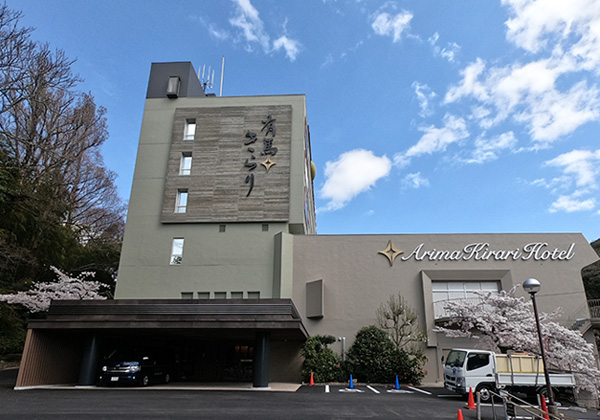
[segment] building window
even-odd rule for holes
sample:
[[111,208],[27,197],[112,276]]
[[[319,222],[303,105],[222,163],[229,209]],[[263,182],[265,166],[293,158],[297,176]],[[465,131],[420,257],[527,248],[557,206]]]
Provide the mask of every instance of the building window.
[[187,176],[191,175],[192,157],[192,153],[190,152],[183,152],[181,157],[179,175],[183,176]]
[[198,299],[209,299],[210,297],[210,292],[198,292]]
[[180,189],[177,193],[175,209],[175,213],[186,213],[187,208],[188,194],[188,190],[186,189]]
[[262,224],[262,231],[265,232],[269,230],[269,225],[267,224]]
[[226,230],[226,225],[222,224],[220,225],[219,226],[219,232],[225,232]]
[[193,292],[181,292],[181,298],[184,299],[189,300],[193,299]]
[[260,292],[258,291],[249,291],[248,294],[248,299],[260,299]]
[[180,265],[182,262],[183,254],[184,238],[174,238],[172,244],[172,249],[170,263],[172,265]]
[[214,298],[217,299],[226,299],[227,296],[227,292],[214,292]]
[[243,292],[231,292],[231,298],[234,299],[243,299]]
[[194,140],[195,136],[196,126],[196,120],[194,119],[187,119],[185,125],[184,135],[183,140]]
[[178,98],[180,86],[180,80],[179,76],[170,76],[168,80],[167,91],[167,97],[172,98]]
[[444,306],[449,301],[458,300],[481,301],[480,293],[498,293],[500,289],[499,281],[432,281],[432,288],[434,311],[434,315],[435,319],[443,318],[447,316]]

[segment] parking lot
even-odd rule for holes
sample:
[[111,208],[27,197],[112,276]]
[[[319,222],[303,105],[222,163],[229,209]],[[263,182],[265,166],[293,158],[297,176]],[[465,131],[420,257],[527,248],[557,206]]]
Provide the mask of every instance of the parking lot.
[[[295,387],[286,391],[274,386],[272,391],[252,391],[241,385],[225,390],[205,388],[194,388],[188,384],[186,389],[176,384],[165,387],[150,387],[96,388],[84,389],[72,387],[61,389],[45,389],[13,391],[16,371],[0,371],[0,419],[181,419],[354,419],[457,419],[458,409],[463,409],[464,420],[475,419],[475,412],[464,409],[466,400],[450,394],[440,387],[401,388],[401,392],[389,392],[389,387],[358,385],[352,391],[343,385],[323,385]],[[578,419],[598,418],[596,411],[561,410],[565,416]],[[491,419],[491,407],[485,407],[484,414],[489,413],[486,419]]]

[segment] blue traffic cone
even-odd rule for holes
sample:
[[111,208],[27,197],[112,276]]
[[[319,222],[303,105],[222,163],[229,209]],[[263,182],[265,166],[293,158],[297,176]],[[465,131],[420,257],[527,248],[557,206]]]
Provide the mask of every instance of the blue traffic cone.
[[400,390],[399,380],[398,379],[398,375],[396,375],[395,378],[395,388],[393,389],[397,390]]
[[349,389],[354,389],[354,386],[352,374],[350,374],[349,387]]

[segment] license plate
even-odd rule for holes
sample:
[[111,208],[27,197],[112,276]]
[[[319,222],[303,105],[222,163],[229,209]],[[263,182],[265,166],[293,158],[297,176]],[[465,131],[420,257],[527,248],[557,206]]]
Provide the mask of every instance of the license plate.
[[118,381],[120,379],[117,377],[111,377],[111,381],[114,382]]

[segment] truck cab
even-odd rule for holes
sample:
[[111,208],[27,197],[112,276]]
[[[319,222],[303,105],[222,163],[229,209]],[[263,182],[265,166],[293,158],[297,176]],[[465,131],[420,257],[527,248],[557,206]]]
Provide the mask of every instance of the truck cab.
[[470,388],[474,391],[479,391],[483,393],[495,389],[495,360],[493,352],[482,350],[452,349],[449,353],[444,364],[444,384],[445,388],[456,393],[464,395],[468,393]]

